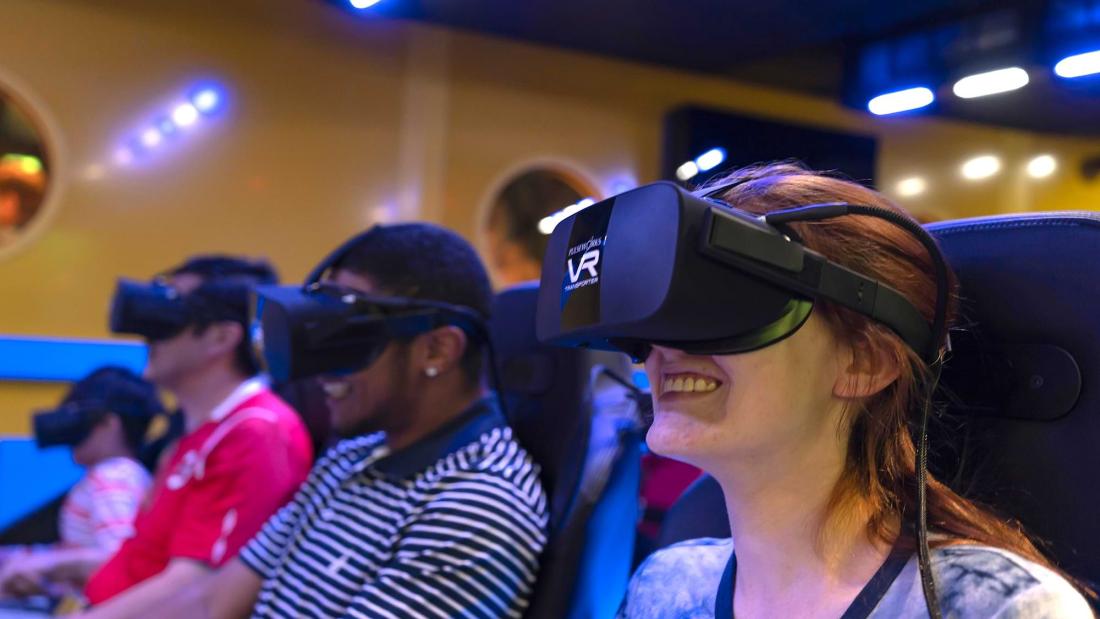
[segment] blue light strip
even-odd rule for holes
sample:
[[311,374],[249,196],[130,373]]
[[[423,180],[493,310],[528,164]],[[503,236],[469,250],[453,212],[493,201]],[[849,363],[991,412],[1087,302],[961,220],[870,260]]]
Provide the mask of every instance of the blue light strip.
[[0,380],[53,381],[74,381],[82,378],[93,370],[104,365],[113,365],[125,367],[139,373],[144,369],[147,357],[146,347],[141,343],[103,340],[0,336]]

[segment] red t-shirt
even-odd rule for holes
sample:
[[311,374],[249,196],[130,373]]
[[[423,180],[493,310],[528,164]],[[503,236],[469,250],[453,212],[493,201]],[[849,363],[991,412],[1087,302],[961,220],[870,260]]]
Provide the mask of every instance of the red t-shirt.
[[149,498],[136,517],[133,536],[89,580],[84,593],[92,604],[100,603],[163,571],[171,559],[186,558],[217,568],[234,557],[277,509],[290,500],[308,474],[312,461],[312,446],[305,427],[295,411],[257,380],[242,383],[212,414],[210,420],[181,439],[167,463],[157,472]]

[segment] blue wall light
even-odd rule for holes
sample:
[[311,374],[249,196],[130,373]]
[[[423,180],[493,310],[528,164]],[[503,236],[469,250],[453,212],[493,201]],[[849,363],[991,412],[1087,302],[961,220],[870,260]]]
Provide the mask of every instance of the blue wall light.
[[125,137],[113,154],[113,161],[117,167],[127,167],[140,164],[146,157],[156,151],[165,150],[169,141],[177,140],[207,119],[218,115],[228,106],[228,98],[226,88],[219,83],[209,82],[194,83],[186,90],[184,95],[168,106],[148,124]]
[[365,9],[377,4],[382,0],[349,0],[349,4],[354,8],[359,9]]

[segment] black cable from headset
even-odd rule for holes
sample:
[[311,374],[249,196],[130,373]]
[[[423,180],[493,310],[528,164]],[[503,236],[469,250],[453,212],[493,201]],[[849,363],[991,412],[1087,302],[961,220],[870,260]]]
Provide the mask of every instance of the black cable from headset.
[[800,207],[766,214],[763,218],[768,224],[778,226],[795,222],[819,221],[847,215],[858,215],[879,218],[907,231],[923,245],[933,260],[936,273],[937,293],[929,350],[919,351],[930,369],[928,389],[923,402],[917,451],[917,544],[918,562],[926,608],[931,619],[941,619],[942,615],[938,602],[934,576],[932,572],[927,534],[927,489],[928,425],[933,398],[939,381],[942,368],[941,348],[948,342],[945,330],[948,295],[947,264],[934,239],[919,224],[899,213],[884,208],[842,203],[832,203]]

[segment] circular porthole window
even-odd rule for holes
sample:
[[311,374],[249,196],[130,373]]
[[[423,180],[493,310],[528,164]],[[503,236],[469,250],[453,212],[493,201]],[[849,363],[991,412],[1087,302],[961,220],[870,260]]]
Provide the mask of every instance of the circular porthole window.
[[52,189],[54,164],[41,122],[25,98],[20,96],[0,77],[0,258],[31,240],[45,223],[47,200]]
[[510,179],[497,194],[491,203],[485,225],[489,266],[497,285],[502,287],[540,278],[542,260],[548,241],[548,230],[539,223],[548,217],[593,195],[584,182],[558,170],[546,168],[535,168],[523,172]]

